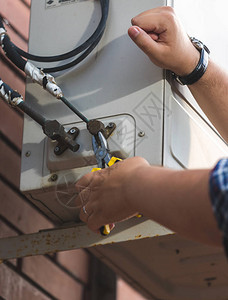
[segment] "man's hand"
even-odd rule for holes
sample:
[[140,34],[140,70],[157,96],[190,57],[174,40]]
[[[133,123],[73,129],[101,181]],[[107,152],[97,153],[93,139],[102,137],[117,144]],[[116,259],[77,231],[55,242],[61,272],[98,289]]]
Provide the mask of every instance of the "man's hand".
[[[76,202],[82,204],[82,208],[80,214],[80,219],[84,222],[88,223],[88,227],[92,230],[97,231],[102,225],[115,223],[121,221],[138,214],[137,210],[133,204],[133,194],[135,197],[135,190],[136,186],[134,181],[139,171],[144,168],[148,168],[149,165],[145,159],[139,157],[135,157],[116,163],[111,167],[87,174],[77,182],[76,187],[77,191],[80,193]],[[136,206],[141,203],[136,201]]]
[[182,76],[190,74],[196,66],[199,60],[200,54],[192,44],[188,36],[176,16],[172,7],[159,7],[140,14],[132,19],[132,27],[128,30],[129,35],[139,48],[141,48],[148,56],[153,63],[162,68],[170,70],[178,75]]
[[145,216],[188,238],[209,244],[221,246],[221,235],[218,229],[211,207],[208,191],[208,183],[210,170],[190,170],[180,171],[172,170],[161,167],[154,167],[149,165],[147,161],[139,157],[134,157],[117,163],[111,167],[92,173],[90,173],[83,177],[77,182],[76,187],[77,191],[80,192],[76,201],[81,203],[80,219],[87,224],[89,228],[95,232],[99,232],[99,228],[106,224],[111,224],[119,222],[141,213]]
[[[195,68],[198,63],[200,57],[200,53],[192,44],[188,36],[174,12],[173,8],[169,7],[159,7],[154,9],[144,12],[132,19],[133,26],[129,28],[128,33],[132,39],[148,56],[153,63],[162,68],[170,70],[180,76],[184,76],[190,74]],[[228,141],[228,128],[227,124],[228,104],[228,74],[218,66],[210,59],[208,65],[207,69],[203,76],[195,83],[188,86],[194,97],[204,112],[225,140]]]

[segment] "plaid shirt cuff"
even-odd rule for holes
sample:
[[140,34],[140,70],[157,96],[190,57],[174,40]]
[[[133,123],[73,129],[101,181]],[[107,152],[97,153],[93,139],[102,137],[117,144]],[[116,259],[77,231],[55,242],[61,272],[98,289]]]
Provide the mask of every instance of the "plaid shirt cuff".
[[209,186],[210,184],[210,197],[213,209],[218,225],[219,229],[223,232],[224,236],[224,244],[227,256],[228,256],[228,159],[221,159],[212,171],[210,177]]

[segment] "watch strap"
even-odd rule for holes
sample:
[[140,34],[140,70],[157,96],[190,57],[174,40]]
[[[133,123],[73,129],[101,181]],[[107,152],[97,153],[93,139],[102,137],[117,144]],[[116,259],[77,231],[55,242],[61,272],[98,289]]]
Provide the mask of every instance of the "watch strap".
[[203,75],[206,71],[208,65],[209,55],[209,50],[203,43],[198,40],[194,38],[190,38],[193,44],[200,53],[200,58],[198,63],[194,70],[189,74],[185,76],[179,76],[174,73],[172,73],[176,81],[182,85],[189,85],[193,84],[199,80]]

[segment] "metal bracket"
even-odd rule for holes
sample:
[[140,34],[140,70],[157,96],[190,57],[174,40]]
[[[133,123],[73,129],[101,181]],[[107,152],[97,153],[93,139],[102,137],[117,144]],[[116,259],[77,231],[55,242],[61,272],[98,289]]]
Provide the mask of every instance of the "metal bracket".
[[[66,151],[69,147],[64,140],[59,140],[58,143],[54,149],[54,153],[57,155],[60,155]],[[77,127],[72,127],[67,133],[68,136],[69,134],[69,138],[73,140],[75,140],[79,134],[80,131],[79,130]],[[77,150],[73,152],[76,152],[79,148],[80,147],[76,142],[76,146],[77,145],[75,149]]]
[[91,135],[96,136],[97,136],[98,132],[101,132],[104,136],[107,140],[116,128],[116,124],[112,122],[111,122],[105,127],[103,123],[100,121],[96,119],[92,120],[90,120],[87,124],[87,128]]
[[106,139],[108,139],[114,131],[116,128],[116,124],[114,122],[110,122],[105,128],[105,135]]
[[162,227],[156,223],[143,217],[144,218],[133,218],[117,224],[115,228],[110,235],[104,237],[99,234],[93,233],[83,222],[73,226],[50,229],[35,233],[22,235],[13,237],[3,238],[0,239],[0,260],[2,261],[10,259],[36,255],[40,255],[62,251],[71,250],[79,248],[86,248],[100,245],[109,244],[126,241],[126,235],[128,240],[132,240],[169,234],[172,232]]

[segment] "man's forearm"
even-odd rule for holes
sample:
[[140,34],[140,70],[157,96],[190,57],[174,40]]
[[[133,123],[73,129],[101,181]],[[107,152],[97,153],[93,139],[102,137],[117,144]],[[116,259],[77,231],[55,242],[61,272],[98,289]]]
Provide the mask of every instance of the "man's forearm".
[[228,111],[228,74],[218,67],[214,62],[209,60],[208,68],[203,76],[199,81],[194,84],[189,86],[189,88],[195,98],[202,109],[216,128],[226,141],[228,141],[228,117],[227,119]]
[[136,209],[155,221],[179,234],[191,239],[197,240],[204,243],[222,246],[222,238],[214,217],[209,197],[208,183],[209,179],[209,170],[194,170],[176,171],[163,168],[147,166],[141,169],[132,183],[132,190],[131,200]]

